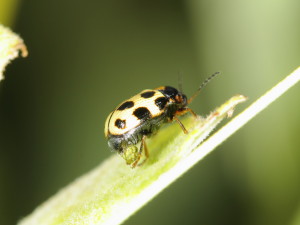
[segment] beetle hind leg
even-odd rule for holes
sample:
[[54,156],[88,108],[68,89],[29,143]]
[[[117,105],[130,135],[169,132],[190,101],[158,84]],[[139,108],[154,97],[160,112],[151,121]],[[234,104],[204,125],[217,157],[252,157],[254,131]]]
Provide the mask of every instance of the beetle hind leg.
[[[143,135],[141,142],[140,148],[139,151],[139,156],[136,161],[132,164],[132,168],[135,168],[136,166],[140,166],[144,164],[147,159],[149,158],[149,154],[148,149],[146,143],[146,135]],[[145,156],[146,157],[143,162],[142,161],[139,165],[138,163],[142,155],[143,150],[144,150]]]

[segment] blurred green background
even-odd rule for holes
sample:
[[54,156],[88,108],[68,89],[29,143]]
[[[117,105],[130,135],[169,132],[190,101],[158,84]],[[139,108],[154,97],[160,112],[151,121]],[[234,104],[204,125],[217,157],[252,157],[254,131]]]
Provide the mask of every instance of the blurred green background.
[[[191,106],[195,112],[205,115],[233,95],[239,93],[249,97],[249,102],[238,107],[240,111],[300,65],[300,0],[257,0],[253,1],[231,0],[226,1],[182,0],[123,1],[73,0],[1,0],[0,5],[0,22],[9,27],[22,36],[29,50],[29,58],[16,60],[6,69],[6,79],[0,85],[0,225],[13,224],[77,177],[92,169],[112,154],[103,135],[104,122],[109,112],[120,102],[144,89],[165,85],[178,86],[178,73],[182,74],[184,91],[190,97],[201,82],[214,71],[222,71],[222,75],[209,84]],[[299,104],[300,88],[298,84],[195,167],[128,220],[124,224],[147,224],[263,225],[300,224],[300,109]]]

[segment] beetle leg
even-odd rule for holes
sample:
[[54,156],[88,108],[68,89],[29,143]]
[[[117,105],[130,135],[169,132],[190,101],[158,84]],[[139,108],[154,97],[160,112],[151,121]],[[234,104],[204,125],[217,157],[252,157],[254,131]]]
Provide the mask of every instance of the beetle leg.
[[135,168],[137,165],[141,157],[143,151],[144,149],[145,155],[146,157],[144,161],[137,166],[140,166],[148,159],[149,155],[148,149],[146,143],[146,135],[143,135],[141,142],[140,150],[139,151],[139,155],[135,162],[132,164],[132,168]]
[[173,117],[180,126],[185,134],[189,133],[188,132],[184,126],[175,114],[174,117]]
[[142,143],[144,150],[146,158],[145,161],[148,157],[149,159],[149,154],[148,149],[146,143],[146,135],[144,135],[142,139]]
[[133,161],[135,162],[131,165],[131,168],[135,168],[137,165],[137,164],[139,161],[141,157],[141,154],[139,154],[136,160],[137,161]]
[[181,109],[176,112],[176,115],[182,115],[188,112],[190,112],[193,116],[197,118],[198,116],[192,109],[187,107],[188,108],[185,108]]
[[140,158],[142,154],[143,149],[144,150],[145,156],[146,158],[141,163],[137,165],[138,161],[135,162],[135,167],[136,165],[138,166],[142,166],[149,157],[149,154],[146,142],[146,136],[145,134],[142,138],[141,143],[140,150],[139,154],[140,152]]
[[193,116],[197,118],[198,117],[196,113],[190,108],[185,108],[186,113],[187,112],[190,112]]

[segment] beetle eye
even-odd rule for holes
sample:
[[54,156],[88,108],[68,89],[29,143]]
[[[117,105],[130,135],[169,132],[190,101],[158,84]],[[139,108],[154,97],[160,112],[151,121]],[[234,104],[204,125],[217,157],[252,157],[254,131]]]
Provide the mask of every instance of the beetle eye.
[[186,105],[187,103],[187,99],[186,95],[183,94],[182,97],[182,101],[183,105]]

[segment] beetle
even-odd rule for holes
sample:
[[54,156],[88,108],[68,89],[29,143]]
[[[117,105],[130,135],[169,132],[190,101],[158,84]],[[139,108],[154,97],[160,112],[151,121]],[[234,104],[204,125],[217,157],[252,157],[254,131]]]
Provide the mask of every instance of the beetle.
[[[157,133],[162,124],[176,121],[180,126],[185,134],[188,134],[187,130],[181,122],[178,117],[179,116],[189,112],[196,117],[198,116],[188,106],[199,93],[202,88],[214,77],[220,73],[216,72],[206,79],[200,86],[192,97],[188,99],[185,94],[175,88],[168,86],[163,86],[153,89],[146,89],[118,105],[109,115],[106,120],[104,132],[107,139],[109,147],[113,150],[116,151],[123,157],[127,164],[134,168],[136,167],[144,151],[147,160],[149,153],[145,139]],[[138,143],[141,143],[139,148],[137,147]]]

